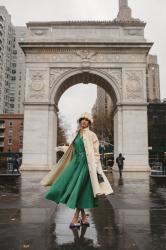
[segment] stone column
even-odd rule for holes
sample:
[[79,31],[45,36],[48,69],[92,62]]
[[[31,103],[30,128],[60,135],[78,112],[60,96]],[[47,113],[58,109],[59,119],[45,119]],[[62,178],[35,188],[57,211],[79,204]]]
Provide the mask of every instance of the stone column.
[[48,168],[48,147],[49,115],[49,107],[47,104],[43,105],[35,104],[36,105],[25,104],[24,107],[24,133],[23,138],[24,136],[23,143],[23,159],[22,163],[21,170],[47,170]]
[[26,73],[26,87],[25,91],[24,114],[24,125],[23,148],[23,159],[22,163],[21,170],[49,170],[56,162],[56,153],[55,149],[57,141],[57,137],[56,133],[57,129],[57,117],[56,113],[57,111],[55,105],[50,103],[49,92],[49,69],[47,65],[40,64],[35,68],[33,64],[29,64],[27,68]]
[[34,104],[36,105],[25,105],[24,112],[24,129],[23,152],[23,159],[22,163],[21,170],[50,170],[56,163],[56,150],[55,150],[57,143],[57,116],[56,111],[53,105],[48,104],[44,105],[40,105]]
[[118,155],[118,154],[122,152],[123,150],[122,139],[123,141],[122,136],[122,116],[121,107],[119,106],[117,106],[115,111],[114,112],[114,151],[115,159]]
[[57,139],[57,107],[56,107],[53,105],[52,104],[49,108],[49,112],[48,123],[49,123],[48,128],[48,166],[50,170],[56,163],[56,159],[57,151],[56,153]]

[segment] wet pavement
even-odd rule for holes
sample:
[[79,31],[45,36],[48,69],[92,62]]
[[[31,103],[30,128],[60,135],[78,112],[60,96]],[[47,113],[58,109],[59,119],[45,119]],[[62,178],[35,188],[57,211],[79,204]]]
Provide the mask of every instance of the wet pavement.
[[82,227],[73,230],[69,229],[69,224],[73,216],[74,210],[66,207],[64,204],[55,205],[57,204],[44,198],[44,193],[48,189],[38,184],[46,172],[24,171],[20,177],[10,179],[0,178],[0,250],[18,250],[27,249],[34,250],[38,249],[43,250],[54,250],[58,249],[71,250],[75,250],[84,249],[89,250],[93,249],[106,250],[162,250],[166,249],[166,184],[164,183],[157,185],[150,180],[149,173],[133,173],[123,172],[123,178],[119,179],[119,175],[115,172],[107,174],[115,192],[113,195],[103,196],[100,198],[99,207],[92,209],[85,209],[89,216],[90,227]]

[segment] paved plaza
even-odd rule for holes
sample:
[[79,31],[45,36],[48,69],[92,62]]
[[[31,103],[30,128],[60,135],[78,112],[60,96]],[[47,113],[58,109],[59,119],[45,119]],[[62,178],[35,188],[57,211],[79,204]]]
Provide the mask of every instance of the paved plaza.
[[24,171],[20,176],[13,180],[9,179],[5,181],[4,178],[0,180],[0,249],[5,250],[18,250],[27,249],[34,250],[38,249],[43,250],[68,249],[81,249],[120,250],[162,250],[166,249],[166,184],[156,185],[150,181],[149,173],[136,173],[127,172],[123,173],[123,178],[119,179],[118,172],[106,173],[112,185],[115,193],[106,197],[102,196],[98,207],[94,209],[88,209],[85,211],[89,214],[90,228],[81,227],[77,230],[70,230],[69,226],[74,210],[67,208],[64,204],[56,205],[54,202],[44,199],[44,192],[48,189],[39,185],[39,182],[46,172]]

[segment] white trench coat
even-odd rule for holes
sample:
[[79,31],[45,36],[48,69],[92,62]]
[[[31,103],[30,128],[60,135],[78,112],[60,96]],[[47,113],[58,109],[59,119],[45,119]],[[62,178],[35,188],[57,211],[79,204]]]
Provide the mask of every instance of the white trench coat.
[[[94,197],[104,194],[107,195],[113,193],[113,190],[108,180],[103,171],[101,164],[99,150],[99,141],[96,134],[87,127],[83,129],[83,140],[86,153],[89,171],[92,186]],[[73,140],[72,141],[67,150],[58,162],[40,182],[41,185],[46,186],[50,186],[67,166],[69,161],[71,160],[74,153],[74,149],[73,144],[74,140],[76,137],[79,130],[77,130]],[[97,176],[97,172],[101,174],[104,180],[104,182],[99,183]]]

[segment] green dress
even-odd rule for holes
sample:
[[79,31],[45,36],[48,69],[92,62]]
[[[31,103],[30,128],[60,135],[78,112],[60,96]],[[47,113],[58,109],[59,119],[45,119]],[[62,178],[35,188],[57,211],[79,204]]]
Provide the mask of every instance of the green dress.
[[45,198],[53,201],[57,203],[64,203],[70,208],[74,209],[75,208],[92,208],[98,206],[98,197],[93,197],[93,191],[89,173],[88,162],[87,163],[86,153],[83,140],[79,133],[78,133],[73,143],[74,149],[74,155],[60,175],[52,184],[49,190],[45,193]]

